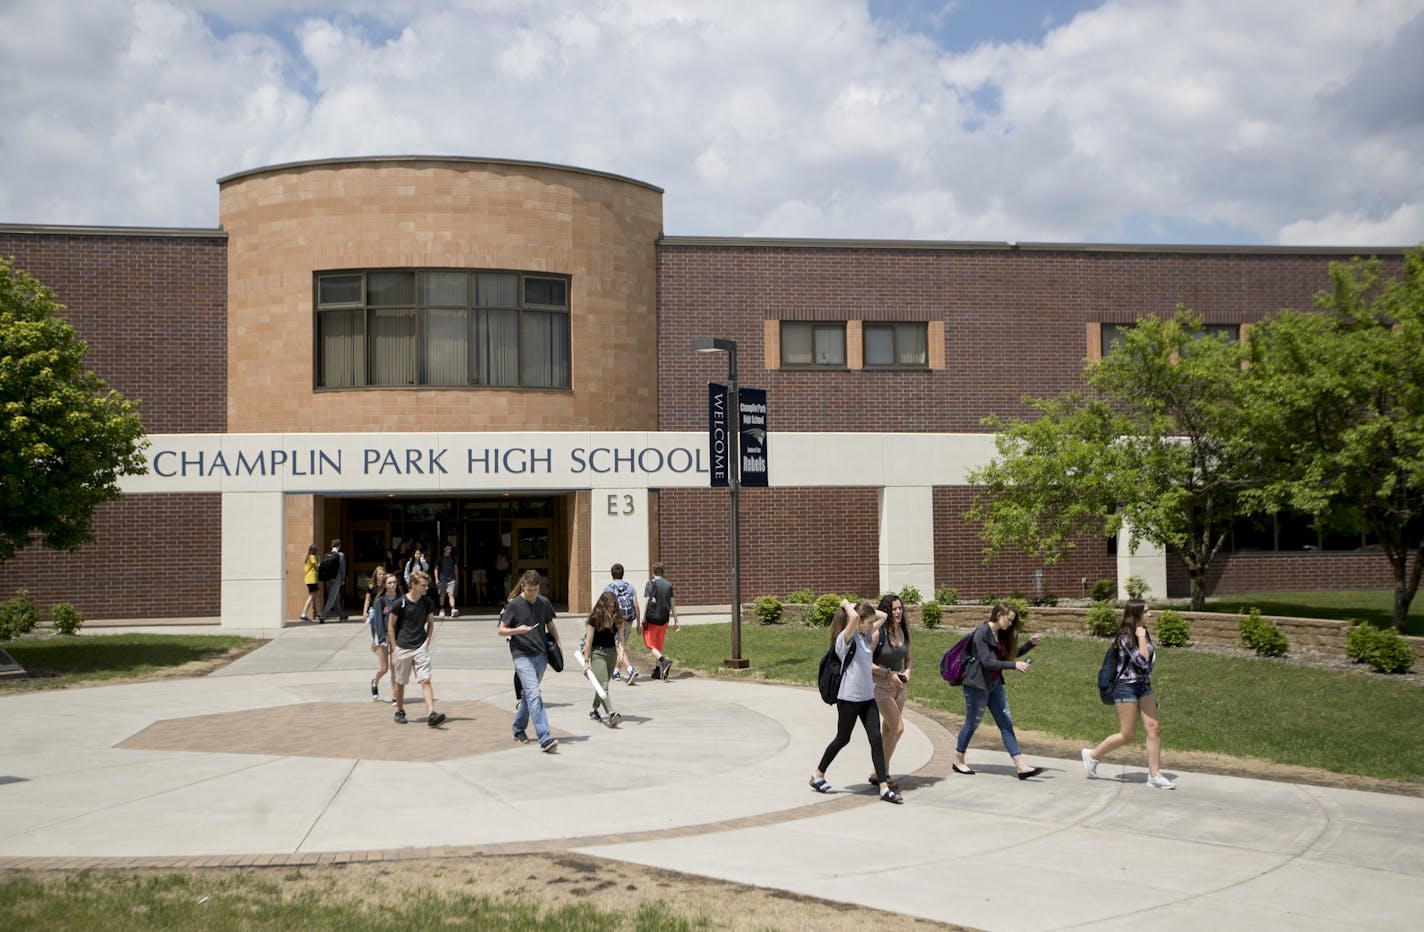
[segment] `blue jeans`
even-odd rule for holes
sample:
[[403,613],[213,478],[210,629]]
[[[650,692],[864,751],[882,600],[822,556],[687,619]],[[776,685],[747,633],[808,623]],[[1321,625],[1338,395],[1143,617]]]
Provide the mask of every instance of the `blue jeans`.
[[987,692],[968,686],[963,686],[966,708],[965,721],[958,735],[956,748],[960,756],[964,754],[987,708],[999,728],[1004,745],[1012,758],[1020,755],[1002,679]]
[[513,655],[515,672],[522,689],[520,704],[513,721],[513,734],[523,734],[532,718],[537,738],[541,746],[550,739],[550,731],[540,689],[540,682],[547,666],[547,656],[542,654],[533,656]]

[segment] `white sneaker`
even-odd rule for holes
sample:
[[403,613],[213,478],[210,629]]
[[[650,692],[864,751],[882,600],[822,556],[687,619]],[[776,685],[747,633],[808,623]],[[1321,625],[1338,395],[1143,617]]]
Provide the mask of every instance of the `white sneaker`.
[[1092,749],[1082,749],[1081,754],[1082,761],[1087,774],[1087,779],[1096,779],[1098,763],[1092,756]]
[[1149,778],[1146,782],[1149,787],[1170,790],[1175,789],[1175,785],[1167,778],[1159,773],[1158,775]]
[[451,608],[450,613],[450,617],[458,617],[459,613],[458,609]]

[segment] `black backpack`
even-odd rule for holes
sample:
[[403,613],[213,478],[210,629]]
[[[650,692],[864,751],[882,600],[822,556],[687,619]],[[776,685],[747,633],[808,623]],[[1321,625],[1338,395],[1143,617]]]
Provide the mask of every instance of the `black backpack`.
[[817,684],[823,701],[829,704],[835,704],[838,698],[838,694],[844,671],[854,655],[856,648],[856,639],[852,638],[843,660],[836,655],[833,643],[821,660],[818,670]]
[[338,553],[330,551],[324,555],[319,564],[317,572],[318,581],[330,581],[336,578],[339,573],[341,560]]
[[1098,675],[1098,687],[1101,701],[1107,705],[1114,705],[1113,695],[1119,661],[1119,651],[1116,640],[1105,653]]

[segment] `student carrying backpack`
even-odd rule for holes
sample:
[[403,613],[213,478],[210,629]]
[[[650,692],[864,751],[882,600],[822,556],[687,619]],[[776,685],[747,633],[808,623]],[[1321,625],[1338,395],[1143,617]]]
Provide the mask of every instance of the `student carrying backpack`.
[[334,551],[328,551],[322,558],[318,566],[317,573],[318,580],[324,582],[332,581],[338,576],[340,569],[340,555]]

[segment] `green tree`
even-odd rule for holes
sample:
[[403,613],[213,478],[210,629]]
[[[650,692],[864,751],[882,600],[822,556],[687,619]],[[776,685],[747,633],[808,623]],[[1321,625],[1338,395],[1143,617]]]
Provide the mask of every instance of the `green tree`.
[[1368,531],[1376,538],[1395,575],[1393,625],[1401,631],[1424,569],[1419,548],[1424,545],[1424,247],[1407,251],[1400,276],[1387,280],[1377,259],[1331,264],[1332,289],[1317,295],[1318,312],[1285,311],[1251,330],[1244,413],[1251,428],[1240,435],[1269,481],[1251,495],[1262,508],[1292,507],[1313,515],[1320,525],[1351,532]]
[[1086,374],[1089,392],[1046,399],[1023,399],[1039,416],[1007,423],[991,417],[984,423],[997,431],[995,459],[969,475],[970,481],[983,486],[966,517],[981,522],[988,559],[1009,544],[1052,564],[1073,546],[1074,538],[1097,533],[1116,534],[1126,523],[1133,545],[1145,540],[1179,553],[1190,575],[1192,609],[1204,607],[1207,571],[1243,510],[1243,493],[1254,481],[1233,439],[1239,427],[1237,394],[1242,380],[1241,347],[1226,336],[1206,333],[1199,318],[1180,306],[1171,318],[1141,317]]
[[52,292],[30,275],[13,267],[13,262],[0,258],[0,563],[33,541],[51,549],[72,550],[92,537],[92,514],[96,504],[119,497],[118,476],[141,474],[145,468],[140,445],[144,436],[136,402],[127,400],[82,366],[87,346],[62,317]]

